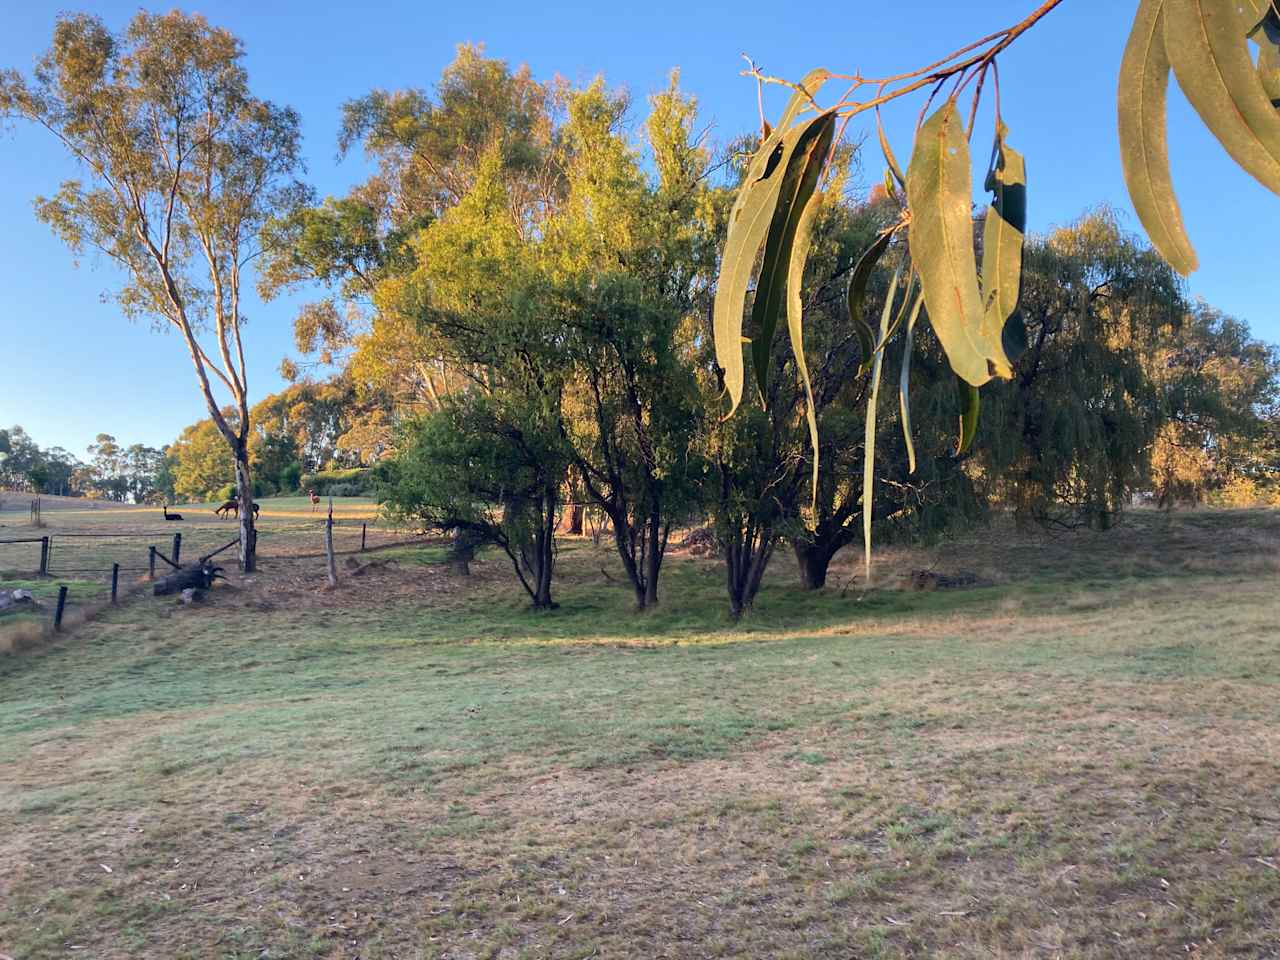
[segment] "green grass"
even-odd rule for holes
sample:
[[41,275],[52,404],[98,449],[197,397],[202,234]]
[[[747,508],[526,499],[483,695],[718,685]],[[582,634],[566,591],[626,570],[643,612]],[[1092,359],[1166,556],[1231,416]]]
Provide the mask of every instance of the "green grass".
[[[608,552],[578,541],[561,549],[558,611],[531,612],[515,592],[503,557],[487,553],[469,583],[447,573],[440,548],[393,548],[377,555],[398,564],[375,578],[345,579],[339,591],[273,595],[270,581],[218,591],[204,608],[138,601],[46,649],[0,661],[0,865],[0,951],[25,958],[64,955],[73,944],[98,957],[1039,956],[1265,956],[1280,943],[1280,844],[1274,832],[1275,785],[1280,782],[1280,644],[1275,641],[1277,517],[1269,514],[1195,514],[1169,522],[1149,517],[1111,538],[955,542],[926,554],[886,554],[879,589],[800,593],[784,556],[752,615],[740,625],[726,619],[720,566],[703,560],[669,559],[659,609],[637,615]],[[982,590],[923,593],[891,589],[893,568],[981,569],[1011,555],[1013,574]]]

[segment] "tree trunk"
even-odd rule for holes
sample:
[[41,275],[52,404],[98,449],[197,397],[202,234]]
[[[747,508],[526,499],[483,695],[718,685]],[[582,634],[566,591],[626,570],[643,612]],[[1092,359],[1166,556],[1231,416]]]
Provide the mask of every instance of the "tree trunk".
[[536,565],[536,587],[533,603],[537,609],[554,609],[556,605],[551,598],[551,585],[554,562],[554,542],[558,499],[553,488],[548,488],[543,497],[543,513],[539,532],[535,537]]
[[725,538],[725,559],[731,618],[737,620],[751,607],[759,590],[776,541],[772,528],[767,526],[757,532],[749,522],[745,533],[740,527],[731,538]]
[[253,511],[253,491],[248,460],[247,444],[240,443],[235,450],[237,491],[239,506],[240,541],[239,548],[239,561],[242,572],[251,574],[256,568],[256,534]]
[[645,608],[655,605],[658,600],[658,581],[662,559],[664,545],[661,539],[661,521],[660,512],[656,509],[651,512],[649,520],[648,541],[648,553],[646,557],[646,564],[643,602],[640,605]]
[[574,503],[569,506],[567,528],[566,532],[570,535],[582,536],[583,532],[583,515],[584,511],[583,506],[579,503]]
[[829,565],[835,553],[824,545],[794,540],[793,545],[798,564],[802,587],[806,590],[817,590],[824,587],[827,578]]
[[470,563],[474,558],[477,544],[475,535],[471,531],[460,529],[455,531],[448,553],[448,561],[454,573],[463,576],[470,576]]

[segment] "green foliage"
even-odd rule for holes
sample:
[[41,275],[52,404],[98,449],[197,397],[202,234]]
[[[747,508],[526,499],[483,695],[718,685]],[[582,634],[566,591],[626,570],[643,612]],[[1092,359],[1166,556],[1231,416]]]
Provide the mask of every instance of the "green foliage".
[[521,397],[496,397],[471,394],[451,399],[441,409],[407,425],[397,458],[388,465],[378,496],[387,513],[430,529],[467,536],[472,544],[497,544],[509,556],[519,580],[536,607],[552,606],[550,586],[554,559],[553,535],[561,490],[569,466],[566,447],[554,420]]
[[1018,376],[1012,383],[989,387],[982,398],[983,425],[972,455],[980,467],[987,494],[1009,503],[1024,517],[1052,523],[1107,525],[1146,481],[1149,452],[1166,414],[1161,390],[1148,372],[1150,350],[1162,337],[1176,330],[1187,307],[1175,272],[1145,245],[1120,230],[1113,215],[1102,210],[1045,238],[1036,238],[1028,245],[1021,307],[1032,345],[1019,364]]
[[234,489],[235,463],[227,444],[213,421],[205,419],[184,429],[178,438],[167,450],[172,467],[174,491],[179,499],[190,502],[202,502],[228,498],[227,489]]
[[281,494],[292,495],[302,490],[302,464],[295,461],[285,465],[278,474],[278,486]]
[[348,468],[301,474],[298,489],[305,491],[314,490],[319,496],[367,496],[377,492],[378,476],[372,468]]

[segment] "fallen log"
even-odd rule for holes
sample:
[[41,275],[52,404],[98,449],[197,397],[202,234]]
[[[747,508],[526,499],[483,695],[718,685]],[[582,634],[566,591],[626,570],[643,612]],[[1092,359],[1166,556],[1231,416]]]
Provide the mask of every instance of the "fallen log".
[[178,593],[190,588],[201,589],[208,589],[215,579],[221,578],[222,568],[209,562],[204,562],[181,568],[174,573],[155,579],[153,587],[153,596],[161,596]]

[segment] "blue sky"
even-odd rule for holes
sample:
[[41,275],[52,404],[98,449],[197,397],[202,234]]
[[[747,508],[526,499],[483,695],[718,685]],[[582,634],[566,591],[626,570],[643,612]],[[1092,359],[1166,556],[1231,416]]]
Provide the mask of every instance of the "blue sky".
[[[585,83],[598,73],[639,97],[661,88],[671,67],[681,68],[683,88],[697,96],[714,136],[724,141],[756,123],[755,87],[739,75],[744,51],[769,73],[797,78],[815,65],[873,76],[918,67],[978,37],[1020,20],[1034,0],[925,0],[813,2],[802,7],[749,0],[638,4],[490,2],[339,3],[235,1],[187,6],[244,39],[251,82],[257,95],[294,106],[302,115],[309,179],[322,193],[341,194],[367,173],[359,156],[335,162],[335,138],[341,103],[376,88],[430,87],[461,41],[485,42],[489,54],[530,66],[541,79],[557,73]],[[69,252],[32,216],[31,199],[78,173],[47,133],[21,126],[0,134],[0,424],[22,423],[42,446],[61,445],[80,456],[98,432],[159,447],[205,413],[184,350],[176,337],[127,321],[103,294],[118,283],[112,268],[87,256],[77,269]],[[1005,113],[1013,144],[1028,155],[1031,229],[1041,231],[1073,219],[1089,205],[1106,202],[1125,212],[1136,230],[1121,178],[1114,128],[1114,81],[1135,1],[1069,0],[1001,58]],[[1192,292],[1251,323],[1257,336],[1280,342],[1280,315],[1271,289],[1280,201],[1233,166],[1176,92],[1172,102],[1170,143],[1183,212],[1203,265],[1190,284]],[[250,385],[256,399],[283,386],[275,370],[290,348],[294,300],[261,304],[248,292]],[[56,13],[64,6],[4,0],[0,15],[0,66],[27,71],[49,43]],[[919,103],[904,102],[886,116],[896,149],[905,158]],[[141,6],[135,1],[83,4],[117,29]]]

